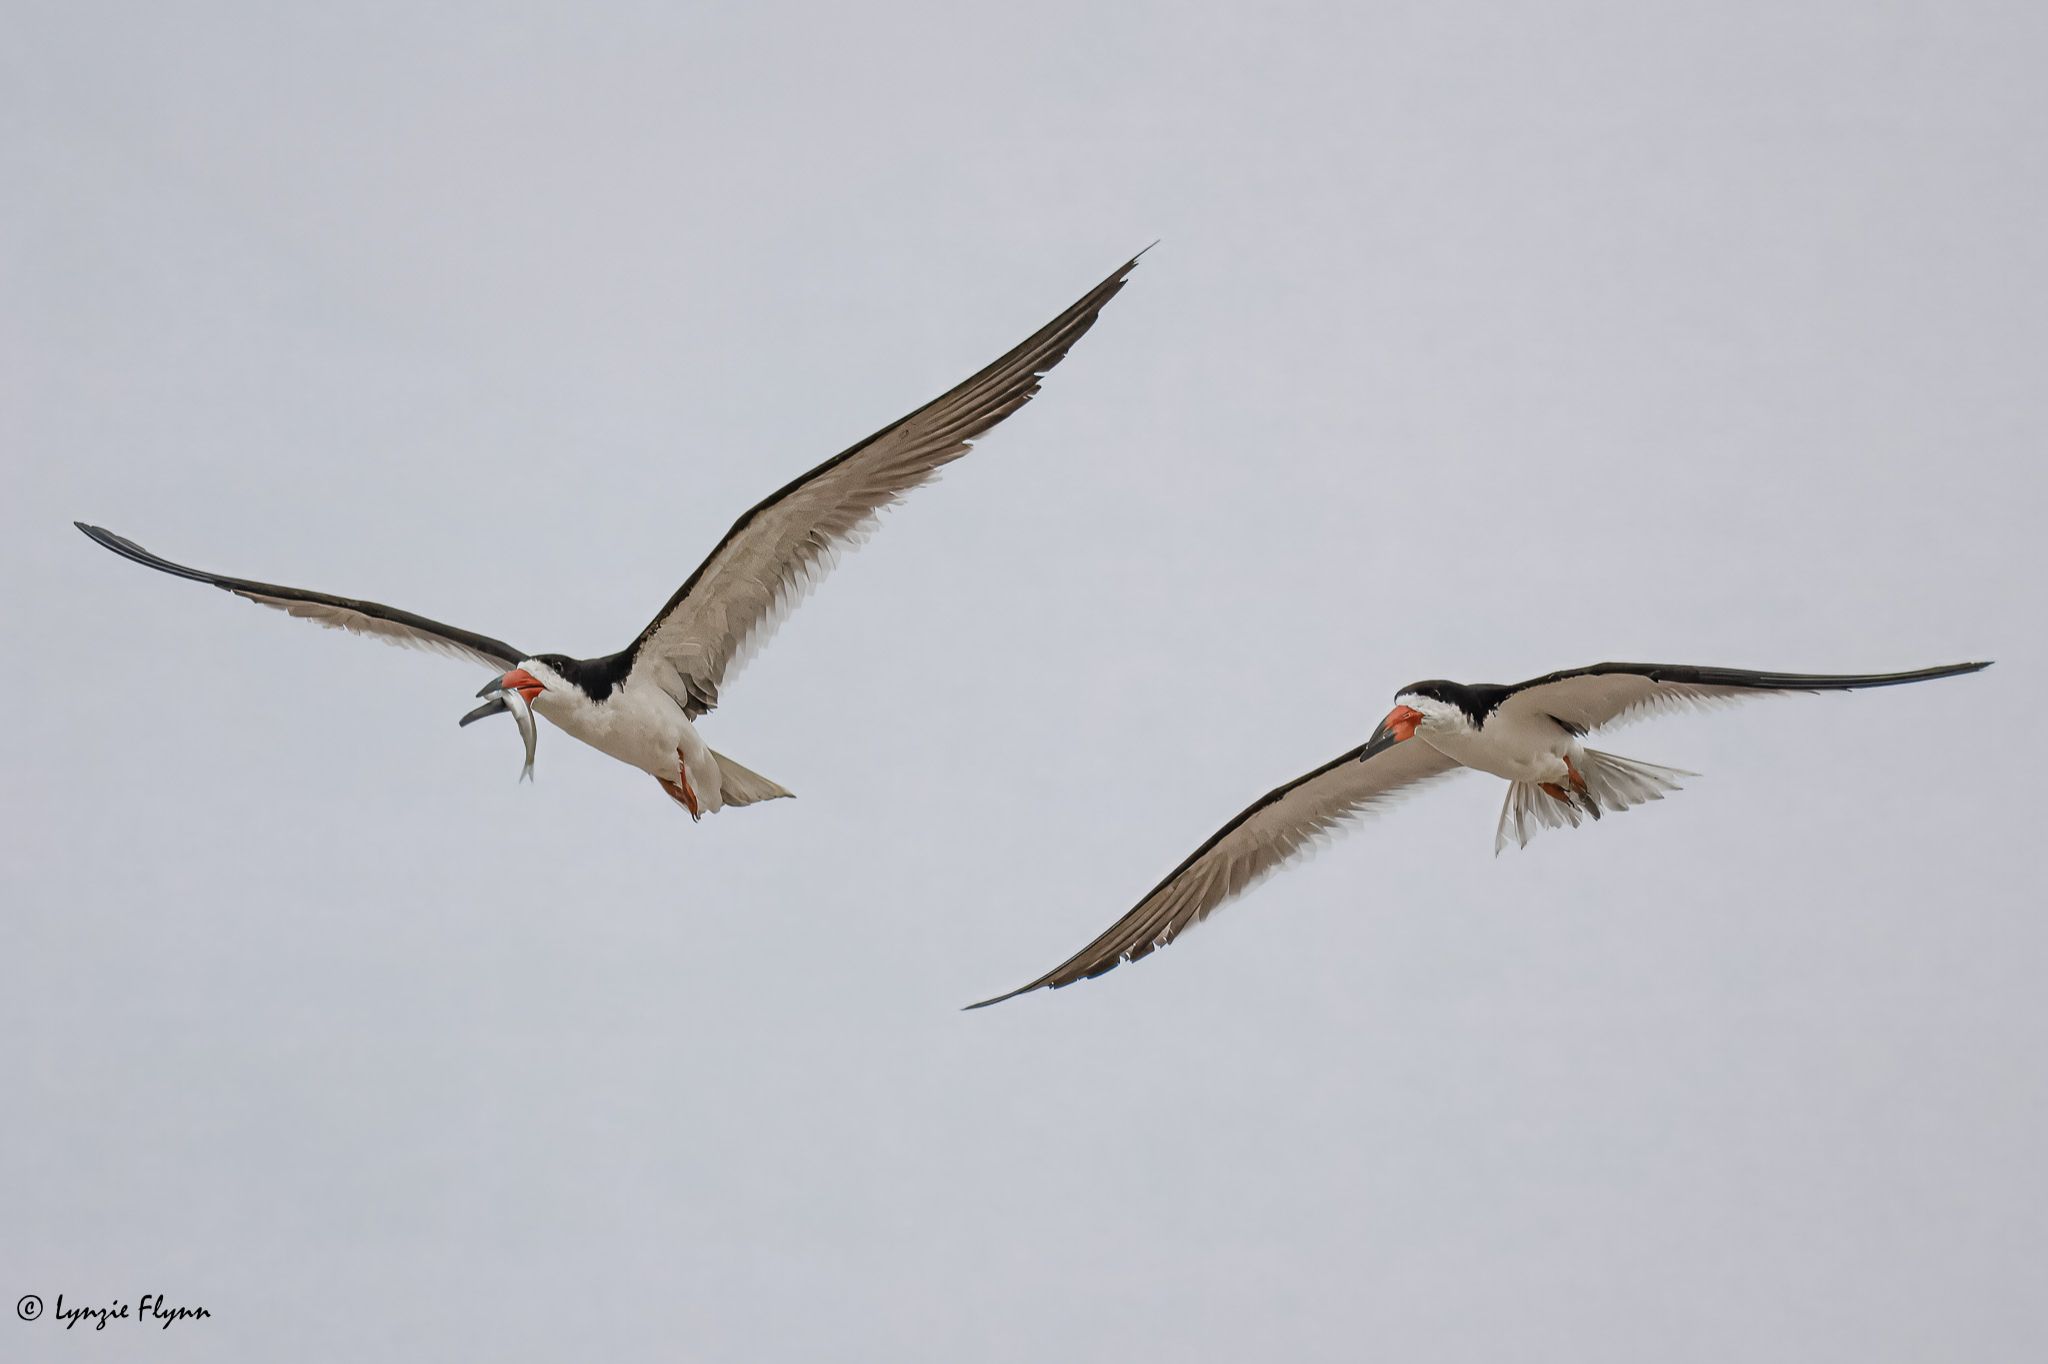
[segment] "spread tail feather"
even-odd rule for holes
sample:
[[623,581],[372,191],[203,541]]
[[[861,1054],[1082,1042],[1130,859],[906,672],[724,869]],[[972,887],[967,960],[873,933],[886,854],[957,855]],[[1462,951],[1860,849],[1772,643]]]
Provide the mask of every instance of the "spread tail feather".
[[793,796],[793,793],[714,750],[712,756],[718,764],[722,790],[722,801],[725,806],[744,806],[762,801]]
[[1584,780],[1584,789],[1564,788],[1570,800],[1561,800],[1545,791],[1539,783],[1511,782],[1497,828],[1495,848],[1496,856],[1511,842],[1521,848],[1545,828],[1577,827],[1587,818],[1598,820],[1605,811],[1625,810],[1663,797],[1666,792],[1681,789],[1679,778],[1699,775],[1688,771],[1649,764],[1586,748],[1579,757],[1579,771]]

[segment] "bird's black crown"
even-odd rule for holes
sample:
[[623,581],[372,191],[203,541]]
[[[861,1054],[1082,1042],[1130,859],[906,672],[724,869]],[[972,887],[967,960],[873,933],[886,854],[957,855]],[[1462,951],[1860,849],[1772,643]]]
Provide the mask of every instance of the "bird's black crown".
[[1487,718],[1510,692],[1510,688],[1494,685],[1467,685],[1440,679],[1431,679],[1410,684],[1400,689],[1398,694],[1419,696],[1452,706],[1464,713],[1476,728],[1482,726]]
[[580,689],[594,701],[602,702],[622,683],[631,666],[633,651],[629,649],[616,654],[594,659],[581,660],[554,653],[533,655],[536,660],[547,665],[563,678]]

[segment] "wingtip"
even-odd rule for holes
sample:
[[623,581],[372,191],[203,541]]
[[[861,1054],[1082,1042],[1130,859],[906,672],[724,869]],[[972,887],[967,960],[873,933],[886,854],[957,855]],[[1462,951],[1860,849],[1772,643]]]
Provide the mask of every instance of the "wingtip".
[[124,546],[132,546],[132,542],[106,528],[90,523],[74,520],[73,526],[95,543],[118,553],[126,553]]
[[122,547],[126,542],[118,535],[102,527],[82,521],[74,520],[72,525],[95,544],[119,554],[127,553]]
[[1037,984],[1022,987],[1003,994],[964,1006],[959,1011],[966,1012],[980,1010],[1015,998],[1038,988]]
[[1105,281],[1103,287],[1113,284],[1121,286],[1142,260],[1143,256],[1159,244],[1162,239],[1155,239],[1132,256]]

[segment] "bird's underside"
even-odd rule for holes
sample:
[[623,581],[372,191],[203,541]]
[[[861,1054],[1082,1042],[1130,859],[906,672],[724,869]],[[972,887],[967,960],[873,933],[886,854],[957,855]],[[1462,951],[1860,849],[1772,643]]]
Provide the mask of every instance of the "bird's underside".
[[666,793],[693,816],[788,795],[788,791],[705,747],[691,723],[717,706],[722,686],[832,564],[837,551],[859,543],[884,511],[960,457],[1037,394],[1041,380],[1092,327],[1137,263],[1134,257],[1032,335],[949,391],[798,477],[746,511],[627,648],[590,660],[526,652],[499,639],[380,603],[207,572],[169,561],[105,529],[76,522],[84,534],[117,555],[157,571],[218,587],[250,601],[326,626],[463,659],[492,669],[495,678],[478,695],[490,698],[463,718],[464,723],[509,710],[526,722],[513,697],[573,736],[654,776]]
[[1567,762],[1564,780],[1538,782],[1510,781],[1494,836],[1496,855],[1511,842],[1521,849],[1541,830],[1580,826],[1581,822],[1599,820],[1604,814],[1663,799],[1664,794],[1681,789],[1680,778],[1699,774],[1637,761],[1590,749],[1579,749],[1576,761]]
[[1979,661],[1890,674],[1786,674],[1675,665],[1611,663],[1553,673],[1515,685],[1412,683],[1366,744],[1267,794],[1223,826],[1116,923],[1056,968],[1015,990],[967,1007],[980,1008],[1038,989],[1063,987],[1149,955],[1339,829],[1429,784],[1467,768],[1498,775],[1510,783],[1496,832],[1496,853],[1509,842],[1521,847],[1544,828],[1574,827],[1661,798],[1689,773],[1594,750],[1579,742],[1594,731],[1651,715],[1765,695],[1887,687],[1957,676],[1990,666]]

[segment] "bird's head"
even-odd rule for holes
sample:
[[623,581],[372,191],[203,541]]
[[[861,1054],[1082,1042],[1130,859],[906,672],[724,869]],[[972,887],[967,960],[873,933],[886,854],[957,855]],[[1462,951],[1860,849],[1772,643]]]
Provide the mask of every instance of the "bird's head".
[[1440,680],[1429,680],[1410,684],[1397,693],[1395,711],[1389,715],[1390,723],[1398,715],[1404,715],[1410,735],[1419,730],[1425,733],[1439,733],[1454,729],[1467,730],[1473,728],[1470,709],[1464,702],[1470,689],[1456,683]]
[[1364,756],[1368,757],[1395,744],[1408,741],[1420,733],[1426,735],[1473,729],[1470,716],[1454,697],[1459,684],[1432,680],[1411,684],[1397,692],[1394,706],[1380,723],[1366,747]]

